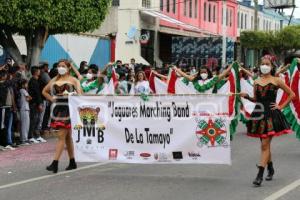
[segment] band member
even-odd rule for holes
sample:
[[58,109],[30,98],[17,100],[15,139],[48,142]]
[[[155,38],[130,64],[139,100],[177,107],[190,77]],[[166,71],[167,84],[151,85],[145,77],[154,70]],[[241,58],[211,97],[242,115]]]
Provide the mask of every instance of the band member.
[[[254,97],[250,97],[247,93],[241,93],[240,95],[245,98],[251,101],[256,103],[255,109],[252,113],[249,121],[247,125],[248,136],[253,137],[260,138],[261,142],[261,150],[260,163],[258,167],[258,174],[253,182],[254,186],[260,186],[263,180],[263,176],[265,167],[267,166],[268,173],[265,180],[268,181],[272,180],[274,174],[274,170],[273,165],[271,154],[271,141],[274,136],[279,136],[284,134],[291,133],[291,130],[289,124],[284,116],[281,111],[295,96],[291,89],[279,78],[274,76],[275,72],[274,66],[269,58],[264,57],[262,59],[260,68],[261,76],[254,81]],[[277,92],[279,88],[280,88],[288,94],[288,97],[284,103],[280,105],[280,106],[276,104],[276,100]]]
[[51,80],[43,90],[43,94],[47,100],[51,101],[53,105],[51,120],[51,127],[58,130],[57,134],[58,136],[58,141],[56,147],[53,163],[45,169],[54,173],[57,173],[58,169],[58,162],[63,151],[65,145],[66,143],[68,155],[70,159],[69,166],[65,169],[68,170],[76,169],[77,165],[74,158],[74,148],[72,139],[70,118],[69,114],[68,99],[68,95],[72,93],[82,94],[80,83],[77,79],[70,75],[71,65],[68,61],[64,60],[58,61],[58,75]]

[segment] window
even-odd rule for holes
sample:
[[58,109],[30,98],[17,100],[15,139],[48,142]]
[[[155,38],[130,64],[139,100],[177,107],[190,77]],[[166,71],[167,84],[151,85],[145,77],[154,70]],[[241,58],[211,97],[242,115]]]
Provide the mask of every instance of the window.
[[208,20],[206,19],[207,11],[207,5],[205,1],[204,6],[204,21]]
[[244,28],[247,29],[247,14],[245,14],[245,24]]
[[167,3],[166,8],[167,12],[170,12],[170,0],[167,0]]
[[192,12],[193,8],[192,7],[192,2],[193,4],[192,0],[189,0],[189,17],[192,18]]
[[241,29],[243,29],[244,21],[244,16],[242,12],[241,17]]
[[172,7],[173,9],[172,8],[174,15],[176,12],[176,0],[173,0],[173,4]]
[[198,0],[195,0],[195,2],[194,7],[195,5],[194,13],[194,17],[197,18],[198,8]]
[[211,4],[209,4],[208,11],[208,21],[211,22]]
[[163,11],[164,4],[164,0],[160,0],[160,10]]
[[224,21],[223,16],[223,10],[222,8],[221,15],[221,23],[223,26],[223,19]]
[[214,4],[213,9],[213,21],[215,24],[216,20],[216,6]]
[[187,1],[189,0],[184,0],[184,16],[187,16]]
[[229,18],[228,13],[228,9],[226,9],[226,26],[228,26]]
[[151,0],[143,0],[142,3],[142,7],[149,8],[151,7]]
[[240,28],[240,12],[238,12],[237,22],[238,24],[238,28]]
[[254,20],[253,16],[251,16],[251,28],[253,31]]
[[232,10],[230,8],[230,13],[229,26],[232,27]]
[[118,0],[112,0],[112,6],[119,6],[120,1]]

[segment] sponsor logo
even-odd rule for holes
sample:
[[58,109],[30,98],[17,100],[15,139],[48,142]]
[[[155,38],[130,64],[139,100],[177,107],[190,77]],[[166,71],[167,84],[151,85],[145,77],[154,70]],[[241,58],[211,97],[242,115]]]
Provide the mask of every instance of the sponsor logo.
[[198,152],[188,152],[188,156],[194,160],[196,160],[201,157],[201,154]]
[[168,159],[168,155],[165,153],[155,153],[154,155],[154,159],[158,161],[159,162],[170,162],[172,161]]
[[116,160],[118,155],[118,149],[109,149],[109,160]]
[[132,159],[135,155],[135,152],[133,151],[125,151],[123,155],[128,159]]
[[142,157],[146,159],[152,156],[151,155],[150,153],[140,153],[140,157]]
[[174,161],[175,160],[179,160],[183,159],[183,155],[181,151],[176,151],[178,152],[172,152],[173,156]]

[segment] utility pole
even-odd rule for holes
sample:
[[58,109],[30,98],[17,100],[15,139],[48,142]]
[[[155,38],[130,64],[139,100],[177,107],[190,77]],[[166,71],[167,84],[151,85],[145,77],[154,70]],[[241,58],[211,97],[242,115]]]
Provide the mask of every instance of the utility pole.
[[222,11],[223,9],[222,16],[222,22],[223,20],[222,29],[222,67],[226,67],[226,61],[227,43],[227,17],[226,19],[227,13],[227,7],[226,0],[209,0],[207,1],[212,1],[217,2],[222,1]]
[[[254,30],[257,31],[259,30],[258,17],[258,0],[254,0],[254,10],[255,8],[254,17]],[[254,62],[257,67],[258,64],[258,50],[254,50]]]

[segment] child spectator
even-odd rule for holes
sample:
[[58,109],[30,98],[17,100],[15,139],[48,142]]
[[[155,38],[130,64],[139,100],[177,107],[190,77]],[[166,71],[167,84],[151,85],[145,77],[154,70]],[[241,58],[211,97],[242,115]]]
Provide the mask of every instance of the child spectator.
[[28,90],[28,81],[24,79],[24,80],[21,81],[20,86],[21,84],[20,95],[20,102],[19,109],[20,107],[20,112],[21,132],[20,130],[21,138],[20,136],[21,145],[29,145],[28,139],[28,135],[30,123],[30,114],[29,101],[32,99],[27,90]]

